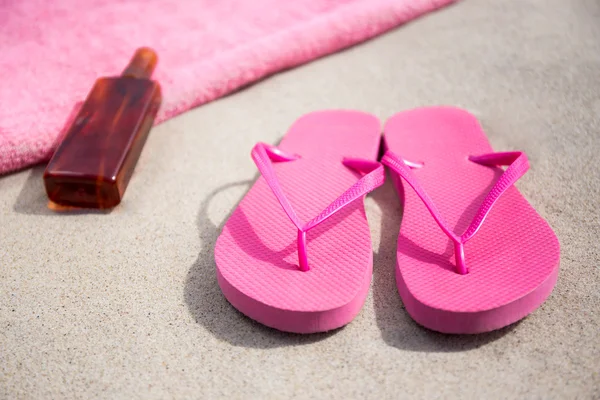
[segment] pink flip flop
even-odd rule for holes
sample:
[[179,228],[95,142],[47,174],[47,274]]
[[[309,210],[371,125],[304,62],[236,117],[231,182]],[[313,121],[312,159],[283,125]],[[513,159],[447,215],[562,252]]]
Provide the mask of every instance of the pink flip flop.
[[[446,333],[478,333],[499,329],[523,318],[540,306],[551,293],[558,276],[560,251],[558,240],[550,227],[513,185],[530,167],[523,152],[493,153],[486,137],[474,116],[460,109],[443,107],[417,109],[395,115],[385,124],[384,137],[387,152],[381,161],[393,171],[394,182],[405,207],[398,241],[396,277],[398,289],[407,311],[416,322],[430,329]],[[504,171],[499,165],[508,165]]]
[[311,333],[331,330],[349,323],[360,311],[369,290],[372,273],[372,250],[369,230],[362,200],[366,194],[384,182],[384,167],[376,161],[380,142],[380,123],[375,116],[355,111],[321,111],[302,116],[290,129],[278,147],[262,144],[256,145],[252,151],[252,157],[262,175],[243,199],[227,222],[216,244],[215,253],[218,283],[227,300],[242,313],[263,324],[284,331],[300,333]]

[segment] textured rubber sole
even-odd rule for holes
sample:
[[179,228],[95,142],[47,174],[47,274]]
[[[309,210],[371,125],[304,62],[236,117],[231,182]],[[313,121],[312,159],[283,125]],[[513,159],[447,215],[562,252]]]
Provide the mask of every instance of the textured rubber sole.
[[443,333],[456,334],[474,334],[487,332],[499,329],[519,321],[537,309],[550,295],[557,281],[559,268],[557,264],[556,268],[546,281],[533,291],[509,304],[490,310],[470,313],[450,312],[430,307],[420,302],[412,296],[406,285],[398,268],[396,270],[396,279],[398,290],[407,311],[415,322],[429,329]]
[[[558,276],[560,253],[559,242],[549,225],[533,208],[514,186],[508,188],[495,204],[477,233],[464,247],[469,274],[463,275],[456,273],[453,244],[435,222],[420,198],[398,175],[392,173],[392,177],[404,207],[403,218],[398,241],[396,276],[398,290],[408,312],[416,322],[430,329],[446,333],[479,333],[498,329],[518,321],[539,307],[551,293]],[[388,120],[384,129],[384,140],[387,148],[410,161],[425,164],[413,172],[448,224],[458,236],[464,231],[475,215],[484,197],[504,170],[498,167],[483,166],[469,160],[469,156],[492,153],[492,149],[476,118],[464,110],[448,107],[430,107],[417,109],[397,114]]]
[[[348,324],[359,314],[368,294],[371,280],[365,280],[363,287],[349,303],[335,309],[311,312],[305,311],[282,310],[257,301],[253,298],[245,295],[234,287],[217,272],[217,279],[223,294],[230,304],[248,317],[266,326],[285,332],[307,334],[335,330]],[[368,269],[368,274],[372,276],[372,267]]]
[[[297,229],[289,219],[261,175],[225,224],[215,246],[215,258],[219,285],[225,296],[232,305],[247,316],[263,324],[286,332],[305,333],[328,331],[345,325],[357,315],[365,301],[371,281],[373,256],[369,228],[362,199],[352,202],[307,233],[307,252],[310,271],[300,271],[298,265]],[[283,151],[300,155],[299,159],[288,162],[274,163],[273,168],[282,190],[303,224],[318,215],[359,179],[360,175],[342,164],[344,156],[376,161],[381,137],[380,120],[369,114],[353,111],[333,110],[307,114],[293,124],[278,147]]]

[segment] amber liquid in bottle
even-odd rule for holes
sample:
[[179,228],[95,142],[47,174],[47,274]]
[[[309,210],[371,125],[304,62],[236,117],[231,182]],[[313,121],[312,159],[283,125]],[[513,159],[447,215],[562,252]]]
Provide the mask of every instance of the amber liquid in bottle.
[[139,48],[121,76],[98,79],[50,161],[44,173],[44,182],[48,196],[52,202],[63,205],[92,208],[111,208],[120,203],[162,100],[161,89],[157,82],[149,80],[156,65],[157,57],[153,50],[146,48]]

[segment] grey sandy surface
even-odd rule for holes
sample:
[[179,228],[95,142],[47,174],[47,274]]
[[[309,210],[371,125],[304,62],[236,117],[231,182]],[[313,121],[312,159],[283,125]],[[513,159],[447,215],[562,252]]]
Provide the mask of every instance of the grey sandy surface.
[[[189,112],[153,129],[122,205],[108,213],[86,212],[57,215],[47,209],[41,178],[43,166],[0,178],[0,398],[292,398],[600,398],[600,270],[599,266],[600,136],[600,3],[595,0],[466,0],[359,46],[265,80],[235,94]],[[434,103],[466,107],[479,117],[495,150],[522,149],[528,153],[533,167],[517,186],[554,229],[562,244],[561,270],[557,286],[546,303],[523,321],[497,332],[474,336],[448,336],[422,329],[409,318],[396,291],[393,273],[396,237],[400,221],[400,206],[390,183],[366,200],[374,247],[374,275],[372,290],[362,311],[352,323],[336,332],[306,336],[285,334],[264,327],[242,316],[225,301],[217,285],[212,250],[221,226],[257,176],[248,152],[256,141],[276,143],[298,115],[318,109],[351,108],[372,112],[383,120],[401,110]]]

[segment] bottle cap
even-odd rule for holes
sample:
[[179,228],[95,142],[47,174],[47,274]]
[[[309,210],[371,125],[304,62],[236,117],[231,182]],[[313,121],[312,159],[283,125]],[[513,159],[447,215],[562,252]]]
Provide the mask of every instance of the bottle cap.
[[147,47],[143,47],[138,49],[137,49],[129,64],[122,73],[121,76],[126,76],[138,78],[150,78],[156,66],[158,59],[157,54],[151,49]]

